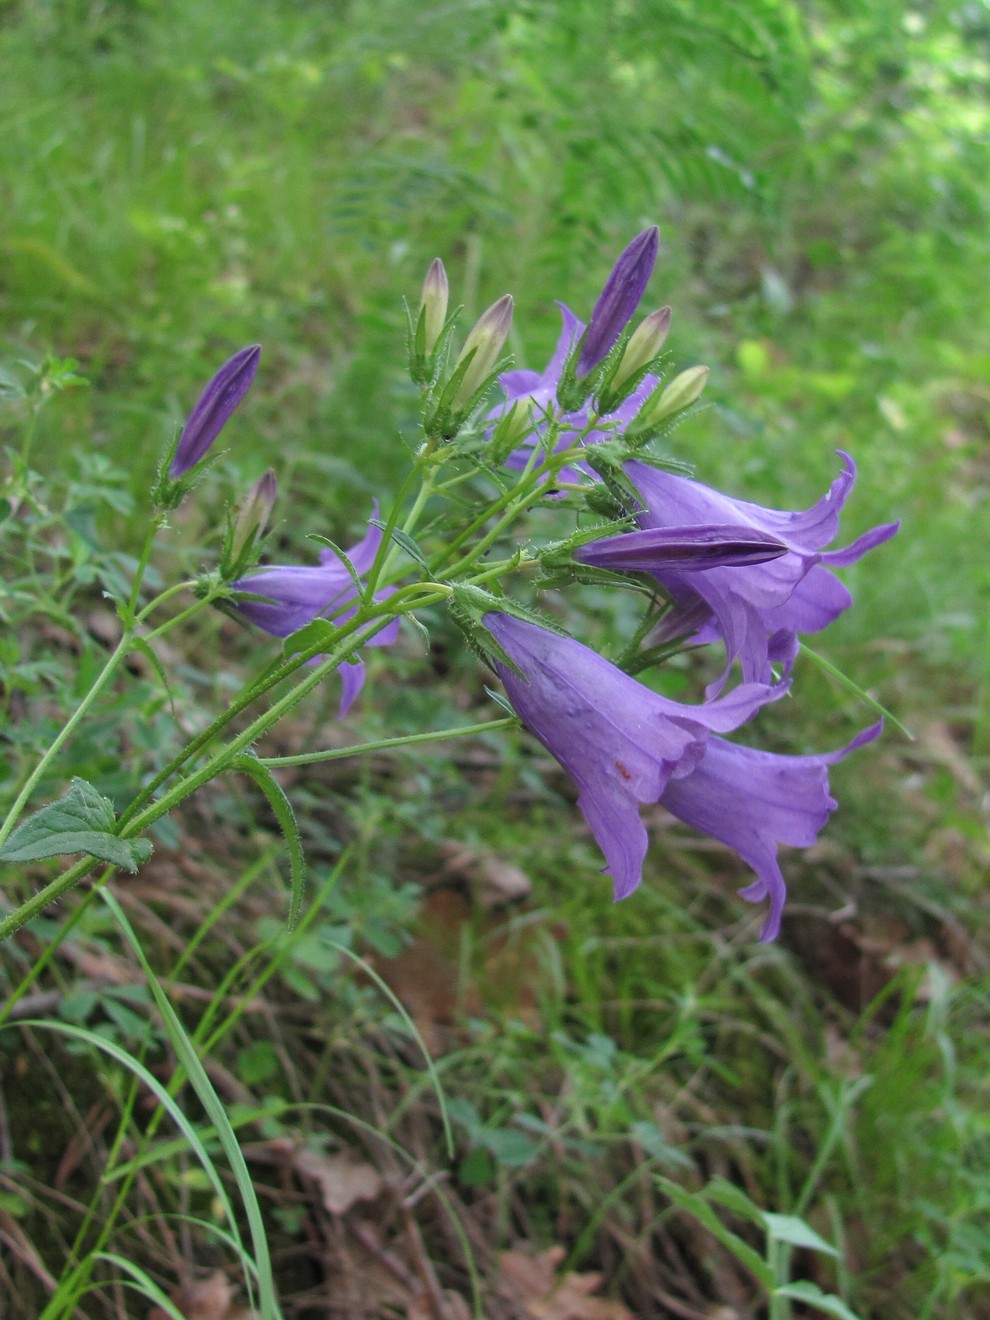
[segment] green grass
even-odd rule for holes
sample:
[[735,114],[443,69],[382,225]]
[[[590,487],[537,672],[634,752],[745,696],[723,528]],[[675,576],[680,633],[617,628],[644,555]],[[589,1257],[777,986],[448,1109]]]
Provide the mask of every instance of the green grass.
[[[80,891],[0,948],[14,1013],[0,1036],[0,1310],[5,1316],[141,1315],[217,1268],[263,1314],[405,1316],[421,1277],[493,1320],[514,1315],[499,1250],[565,1248],[561,1271],[601,1272],[606,1293],[640,1315],[730,1307],[779,1320],[823,1313],[778,1291],[789,1279],[811,1282],[865,1320],[978,1320],[990,1303],[987,984],[985,779],[990,738],[987,410],[987,23],[980,6],[696,3],[411,6],[406,2],[273,5],[14,0],[0,7],[0,163],[5,213],[0,245],[0,420],[15,455],[46,353],[77,359],[89,385],[46,394],[31,446],[35,498],[3,519],[0,758],[11,784],[26,775],[104,662],[112,619],[102,598],[138,555],[158,455],[210,374],[235,347],[263,342],[262,370],[226,456],[176,517],[157,569],[163,584],[216,559],[223,506],[271,464],[280,476],[279,559],[315,554],[310,529],[349,545],[414,434],[416,400],[402,374],[404,309],[438,253],[470,318],[508,288],[516,295],[516,359],[541,367],[558,335],[557,296],[586,314],[615,251],[644,224],[660,221],[664,248],[650,297],[673,304],[672,367],[711,364],[710,404],[674,430],[669,448],[731,493],[787,508],[817,500],[847,447],[861,469],[843,532],[902,517],[900,537],[845,573],[857,606],[814,645],[896,713],[918,740],[892,734],[834,772],[840,809],[814,851],[785,857],[793,905],[779,946],[759,947],[736,859],[650,813],[653,845],[642,890],[616,906],[567,782],[535,743],[492,736],[293,770],[285,779],[309,863],[301,921],[288,931],[289,881],[274,817],[249,779],[226,777],[157,826],[155,858],[139,876],[113,881],[116,909]],[[40,806],[78,774],[119,803],[232,694],[266,642],[199,619],[165,654],[170,694],[149,665],[114,685],[32,802]],[[428,657],[417,638],[369,661],[369,685],[345,729],[355,743],[496,717],[479,667],[438,614]],[[784,752],[840,746],[871,713],[802,660],[796,701],[767,709],[754,736]],[[384,1178],[373,1198],[331,1211],[313,1168],[340,1151]],[[267,754],[306,750],[339,738],[335,689],[309,698]],[[621,638],[630,606],[586,592],[605,646]],[[455,1138],[453,1159],[422,1050],[393,993],[431,1052]],[[764,1215],[795,1216],[839,1254],[773,1236],[794,1230]],[[484,881],[510,863],[533,885],[522,901]],[[49,877],[36,866],[10,869],[8,903]]]

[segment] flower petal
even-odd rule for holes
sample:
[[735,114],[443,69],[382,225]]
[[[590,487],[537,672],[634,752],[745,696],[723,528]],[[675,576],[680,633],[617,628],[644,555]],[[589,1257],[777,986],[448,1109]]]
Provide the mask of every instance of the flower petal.
[[836,804],[829,792],[828,767],[881,734],[882,722],[865,730],[839,751],[809,756],[785,756],[733,744],[713,735],[701,760],[688,776],[670,780],[660,802],[683,823],[728,845],[757,873],[757,879],[739,893],[750,902],[770,900],[770,911],[759,937],[765,942],[777,936],[787,889],[777,859],[777,845],[811,846]]

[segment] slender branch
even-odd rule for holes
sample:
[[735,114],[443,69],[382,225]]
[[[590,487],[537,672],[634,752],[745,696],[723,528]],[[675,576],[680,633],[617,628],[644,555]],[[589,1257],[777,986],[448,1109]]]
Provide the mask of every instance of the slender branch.
[[506,717],[498,719],[442,730],[378,740],[344,747],[281,757],[259,758],[260,763],[269,768],[276,768],[333,761],[372,752],[388,750],[400,747],[484,734],[489,732],[518,726],[519,722],[516,717]]

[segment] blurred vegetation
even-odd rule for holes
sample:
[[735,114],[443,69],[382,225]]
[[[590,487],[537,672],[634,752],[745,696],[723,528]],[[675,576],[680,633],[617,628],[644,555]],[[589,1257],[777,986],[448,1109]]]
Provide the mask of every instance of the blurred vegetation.
[[[209,562],[224,501],[278,459],[283,559],[309,554],[309,530],[347,541],[392,473],[416,403],[403,374],[404,311],[438,254],[469,317],[507,289],[516,295],[516,360],[541,366],[558,335],[557,297],[586,313],[616,252],[646,223],[660,223],[663,255],[649,297],[674,305],[673,365],[711,364],[710,406],[679,427],[673,444],[705,479],[765,504],[799,508],[818,498],[847,447],[861,468],[844,533],[901,516],[900,537],[844,574],[857,604],[816,647],[898,713],[917,741],[892,736],[835,772],[841,809],[814,853],[785,861],[795,901],[779,947],[757,948],[725,854],[653,818],[652,872],[635,898],[613,908],[564,781],[533,745],[489,742],[340,764],[287,785],[307,837],[312,899],[300,932],[287,935],[274,826],[244,785],[226,784],[162,831],[147,872],[118,891],[189,1031],[209,1035],[212,1076],[252,1150],[285,1303],[299,1316],[415,1315],[398,1293],[357,1289],[389,1253],[496,1318],[530,1314],[508,1296],[496,1249],[566,1247],[563,1270],[602,1271],[607,1294],[639,1315],[765,1314],[765,1297],[736,1241],[763,1252],[759,1212],[804,1217],[840,1256],[795,1250],[796,1268],[866,1320],[981,1320],[990,1306],[987,978],[987,758],[990,753],[990,185],[990,8],[985,0],[613,0],[476,0],[455,6],[388,0],[260,4],[260,0],[8,0],[0,6],[0,417],[13,452],[36,402],[37,518],[6,510],[0,646],[3,768],[16,781],[106,654],[108,620],[100,593],[136,551],[158,453],[214,368],[243,343],[264,343],[262,370],[230,453],[176,523],[175,560]],[[220,1264],[208,1187],[122,1067],[88,1047],[21,1026],[0,1036],[0,1231],[3,1316],[70,1315],[72,1294],[51,1284],[100,1234],[167,1290]],[[32,1010],[125,1047],[163,1078],[173,1069],[172,1043],[105,912],[65,905],[1,951],[12,986],[57,935],[64,940],[32,989]],[[117,692],[63,764],[114,797],[230,690],[249,641],[225,625],[168,657],[174,704],[150,671]],[[417,642],[373,665],[354,741],[485,717],[482,677],[441,618],[426,661]],[[784,751],[838,746],[866,716],[855,700],[802,661],[800,727],[784,702],[761,717],[760,738]],[[330,1212],[296,1148],[348,1149],[386,1175],[376,1207]],[[436,1104],[407,1024],[340,946],[370,960],[411,1014],[448,1093],[457,1158],[446,1158]],[[104,1260],[87,1314],[147,1315]],[[288,751],[334,738],[331,693],[285,732]],[[141,1164],[133,1205],[116,1208],[103,1169]],[[729,1238],[698,1227],[715,1178],[745,1195],[710,1202]],[[594,598],[606,643],[623,608]],[[508,898],[507,866],[533,883],[525,901]]]

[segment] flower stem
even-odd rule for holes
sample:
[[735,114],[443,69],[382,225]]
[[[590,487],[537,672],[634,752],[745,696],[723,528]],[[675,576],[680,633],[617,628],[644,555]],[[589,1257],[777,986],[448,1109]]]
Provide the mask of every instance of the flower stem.
[[[46,907],[60,898],[88,874],[98,864],[98,859],[91,856],[85,856],[2,920],[0,924],[0,943],[37,915]],[[107,877],[111,873],[113,868],[107,868]]]
[[106,685],[129,650],[133,635],[130,628],[126,628],[118,644],[106,662],[102,670],[26,781],[11,807],[5,820],[0,828],[0,846],[8,838],[32,792],[48,768],[84,718],[98,695]]
[[260,763],[269,768],[276,768],[326,762],[377,751],[389,750],[395,748],[481,734],[517,726],[520,722],[514,716],[469,725],[417,734],[401,736],[338,748],[281,757],[259,758]]

